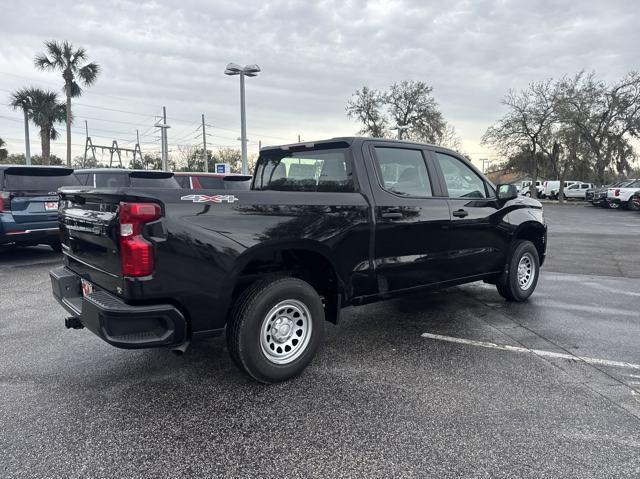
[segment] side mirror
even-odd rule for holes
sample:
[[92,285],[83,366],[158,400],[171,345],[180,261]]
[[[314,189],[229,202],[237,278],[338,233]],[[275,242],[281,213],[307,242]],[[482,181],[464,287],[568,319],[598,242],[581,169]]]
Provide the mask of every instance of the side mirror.
[[517,198],[518,194],[516,186],[511,184],[501,184],[497,186],[497,198],[504,201],[511,200]]

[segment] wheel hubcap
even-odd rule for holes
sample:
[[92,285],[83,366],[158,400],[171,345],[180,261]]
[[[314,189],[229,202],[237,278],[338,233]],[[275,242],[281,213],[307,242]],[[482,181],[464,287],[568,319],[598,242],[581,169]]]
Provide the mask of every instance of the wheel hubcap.
[[529,253],[525,253],[521,258],[518,264],[517,275],[519,286],[522,290],[526,290],[530,288],[534,280],[535,276],[535,264],[532,255]]
[[305,350],[309,342],[312,327],[311,320],[311,315],[305,304],[297,300],[285,300],[275,305],[267,314],[262,322],[260,338],[261,351],[270,362],[277,364],[287,364],[298,358]]

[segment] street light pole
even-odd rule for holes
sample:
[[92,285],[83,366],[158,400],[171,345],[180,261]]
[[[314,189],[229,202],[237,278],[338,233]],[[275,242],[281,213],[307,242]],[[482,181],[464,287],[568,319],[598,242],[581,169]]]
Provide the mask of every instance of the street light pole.
[[245,74],[242,70],[239,75],[240,77],[240,92],[241,114],[241,154],[242,174],[247,175],[248,173],[247,145],[246,128],[246,115],[245,92]]
[[409,125],[402,125],[398,124],[390,128],[392,130],[397,130],[397,139],[402,141],[403,137],[403,131],[410,129]]
[[240,75],[240,89],[241,123],[241,137],[240,135],[241,146],[242,174],[248,174],[247,143],[248,141],[246,131],[246,112],[245,89],[245,77],[255,77],[261,71],[258,65],[253,64],[242,67],[240,65],[233,63],[229,63],[226,67],[224,74],[232,76],[235,75]]

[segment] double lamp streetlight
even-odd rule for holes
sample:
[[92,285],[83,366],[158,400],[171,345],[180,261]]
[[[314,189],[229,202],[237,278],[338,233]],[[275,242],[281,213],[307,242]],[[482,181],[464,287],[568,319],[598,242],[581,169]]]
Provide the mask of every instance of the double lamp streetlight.
[[232,76],[239,75],[240,79],[240,92],[241,114],[241,138],[240,136],[241,147],[242,174],[248,174],[247,148],[246,123],[245,87],[245,76],[250,77],[255,77],[261,71],[259,66],[255,64],[247,65],[243,67],[235,63],[228,63],[224,72],[227,75]]

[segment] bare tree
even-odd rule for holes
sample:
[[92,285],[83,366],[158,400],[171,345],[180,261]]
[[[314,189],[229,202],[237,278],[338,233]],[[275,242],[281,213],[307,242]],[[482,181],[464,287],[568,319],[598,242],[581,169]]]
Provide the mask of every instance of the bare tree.
[[404,81],[393,84],[385,95],[385,101],[388,106],[390,116],[395,125],[409,127],[407,138],[428,143],[435,143],[443,136],[446,125],[445,121],[432,94],[432,87],[423,82]]
[[525,89],[520,91],[510,90],[502,102],[508,109],[507,113],[494,125],[489,128],[482,138],[482,143],[490,145],[507,156],[512,155],[523,150],[528,151],[530,159],[530,174],[532,178],[530,193],[533,198],[537,196],[536,182],[539,176],[538,163],[538,153],[542,136],[557,119],[557,88],[551,79],[540,82],[533,82]]
[[387,128],[388,124],[383,111],[385,104],[385,95],[380,91],[364,86],[361,90],[357,90],[347,104],[346,111],[349,118],[355,119],[364,126],[358,133],[369,136],[376,138],[383,138],[387,136]]

